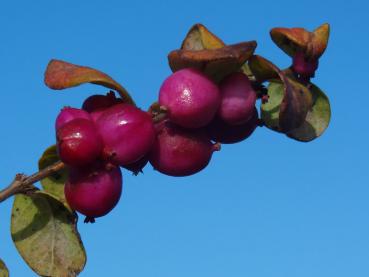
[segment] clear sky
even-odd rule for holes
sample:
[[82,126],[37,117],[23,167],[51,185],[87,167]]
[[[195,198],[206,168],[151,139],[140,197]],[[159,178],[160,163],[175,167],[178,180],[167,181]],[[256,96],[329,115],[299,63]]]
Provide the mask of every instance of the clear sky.
[[[54,143],[54,119],[62,106],[68,105],[78,107],[88,95],[107,92],[104,88],[88,85],[60,92],[50,90],[43,83],[44,68],[52,57],[102,70],[123,84],[132,94],[139,106],[145,109],[156,100],[161,83],[170,73],[166,56],[169,51],[179,47],[188,29],[195,23],[202,23],[228,43],[256,39],[258,43],[257,53],[263,55],[282,67],[288,66],[291,60],[270,41],[269,30],[273,27],[302,27],[312,29],[325,22],[331,23],[331,39],[314,81],[329,95],[332,108],[331,126],[322,137],[308,144],[296,142],[265,128],[259,128],[250,139],[240,144],[225,146],[215,154],[209,167],[195,176],[184,178],[168,177],[155,172],[148,165],[143,176],[134,177],[124,171],[124,190],[122,199],[114,211],[94,224],[78,224],[87,251],[88,262],[81,276],[178,277],[228,276],[277,277],[369,276],[369,131],[366,105],[369,101],[368,80],[369,5],[367,1],[163,1],[90,1],[3,1],[0,11],[0,72],[1,88],[0,185],[6,186],[17,172],[33,173],[37,168],[37,160],[45,148]],[[13,277],[35,276],[19,256],[10,238],[10,215],[12,199],[0,205],[0,256],[6,263]]]

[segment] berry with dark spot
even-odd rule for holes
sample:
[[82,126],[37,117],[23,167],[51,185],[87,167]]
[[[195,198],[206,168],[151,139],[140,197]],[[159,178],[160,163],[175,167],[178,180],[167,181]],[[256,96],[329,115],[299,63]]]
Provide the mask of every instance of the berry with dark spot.
[[258,113],[256,108],[254,108],[252,117],[246,122],[242,124],[238,125],[230,125],[225,122],[219,118],[215,118],[212,122],[207,128],[209,135],[213,141],[218,142],[225,144],[230,144],[239,142],[244,140],[248,138],[254,131],[259,125]]
[[82,109],[90,113],[94,112],[98,110],[102,110],[110,107],[116,104],[122,103],[124,101],[120,98],[115,97],[115,92],[111,91],[105,95],[93,95],[87,98],[84,102],[82,106]]
[[147,165],[148,161],[148,157],[147,155],[145,156],[139,160],[133,163],[123,166],[126,169],[130,171],[136,176],[140,173],[143,173],[143,168]]

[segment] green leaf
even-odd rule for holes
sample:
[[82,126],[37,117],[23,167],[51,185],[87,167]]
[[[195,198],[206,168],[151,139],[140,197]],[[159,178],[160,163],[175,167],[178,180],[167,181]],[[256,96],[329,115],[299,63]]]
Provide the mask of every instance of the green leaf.
[[71,212],[65,208],[63,204],[52,197],[42,192],[37,192],[29,196],[21,194],[16,195],[13,205],[11,221],[11,235],[17,249],[21,256],[34,272],[42,276],[61,277],[70,277],[77,276],[84,268],[86,261],[86,254],[76,226],[77,220],[76,214]]
[[279,121],[280,106],[282,102],[284,94],[284,87],[283,83],[279,80],[274,80],[269,83],[268,88],[268,94],[269,98],[267,102],[261,105],[261,118],[267,128],[280,132]]
[[9,275],[8,269],[7,268],[4,262],[0,259],[0,277],[8,277]]
[[83,66],[75,65],[64,61],[58,60],[51,60],[48,65],[45,74],[45,83],[50,89],[60,90],[73,87],[78,86],[82,84],[89,83],[100,85],[116,91],[120,94],[124,102],[134,104],[134,101],[124,87],[122,86],[106,74],[102,72],[92,68]]
[[[53,196],[60,201],[69,209],[70,208],[65,198],[64,191],[64,185],[68,177],[68,170],[65,168],[60,171],[52,175],[45,178],[40,181],[42,187],[45,191]],[[38,162],[39,170],[43,169],[50,165],[51,165],[60,160],[57,151],[56,144],[46,149],[41,157]]]
[[310,90],[312,94],[313,98],[313,104],[307,115],[304,123],[298,128],[287,133],[288,136],[299,141],[308,142],[320,136],[325,131],[328,126],[330,121],[331,113],[330,104],[327,96],[316,86],[312,85]]
[[189,31],[186,36],[182,44],[181,49],[189,50],[193,50],[214,49],[221,48],[225,46],[225,43],[219,38],[214,34],[207,29],[204,25],[200,24],[195,24]]

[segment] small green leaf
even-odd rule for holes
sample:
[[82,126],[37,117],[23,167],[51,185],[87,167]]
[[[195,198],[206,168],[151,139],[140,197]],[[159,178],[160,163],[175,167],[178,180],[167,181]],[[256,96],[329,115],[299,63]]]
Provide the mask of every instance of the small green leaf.
[[84,268],[86,261],[86,254],[76,226],[77,220],[76,214],[71,212],[65,208],[63,204],[52,197],[42,192],[37,192],[29,196],[21,194],[16,195],[13,205],[11,221],[11,232],[12,238],[18,251],[27,264],[38,274],[42,276],[61,277],[70,277],[77,276]]
[[313,140],[321,135],[325,131],[328,126],[330,121],[331,113],[330,104],[327,96],[316,86],[312,85],[310,90],[312,94],[313,98],[313,104],[307,115],[304,123],[298,128],[287,133],[288,136],[299,141],[307,142]]
[[204,25],[200,24],[195,24],[189,31],[184,40],[182,44],[181,49],[190,50],[195,50],[214,49],[221,48],[225,46],[225,43],[219,38],[214,34],[207,29]]
[[9,275],[8,269],[7,268],[4,262],[0,259],[0,277],[8,277]]
[[134,104],[133,100],[130,96],[126,89],[106,74],[102,72],[92,68],[83,66],[75,65],[64,61],[58,60],[51,60],[48,65],[45,74],[45,83],[50,89],[60,90],[73,87],[78,86],[82,84],[89,83],[100,85],[108,88],[114,90],[118,91],[124,102]]
[[[60,171],[56,173],[41,180],[40,182],[44,190],[48,193],[54,196],[55,198],[64,203],[67,208],[70,209],[65,198],[64,191],[64,185],[68,177],[68,170],[65,168]],[[39,170],[43,169],[50,165],[51,165],[60,160],[57,153],[56,144],[46,149],[41,157],[38,162]]]
[[279,80],[274,80],[269,83],[268,90],[268,94],[269,98],[267,102],[261,105],[261,118],[265,125],[267,127],[273,130],[280,132],[279,121],[280,106],[282,102],[284,94],[284,87],[283,83]]
[[169,64],[173,72],[188,67],[196,68],[202,71],[214,80],[219,81],[231,73],[239,70],[242,66],[252,55],[256,47],[256,41],[250,41],[227,46],[215,49],[191,50],[180,49],[172,51],[168,56]]

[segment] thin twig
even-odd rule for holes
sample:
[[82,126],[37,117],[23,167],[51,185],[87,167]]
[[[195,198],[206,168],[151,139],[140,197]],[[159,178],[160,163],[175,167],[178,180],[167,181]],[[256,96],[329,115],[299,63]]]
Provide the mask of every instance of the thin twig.
[[37,189],[33,184],[50,175],[59,171],[65,167],[65,163],[59,161],[27,177],[26,175],[22,174],[17,174],[12,182],[9,186],[4,189],[0,191],[0,203],[12,196],[19,193],[27,193],[35,191]]

